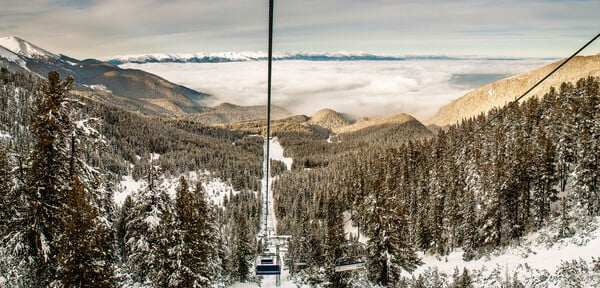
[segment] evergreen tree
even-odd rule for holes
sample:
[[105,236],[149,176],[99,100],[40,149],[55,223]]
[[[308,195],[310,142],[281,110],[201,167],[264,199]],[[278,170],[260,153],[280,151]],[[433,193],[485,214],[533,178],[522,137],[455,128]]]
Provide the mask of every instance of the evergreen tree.
[[173,287],[169,282],[171,277],[174,272],[177,260],[175,256],[171,254],[172,247],[176,245],[174,232],[175,232],[173,216],[168,209],[162,215],[159,226],[156,233],[156,242],[148,256],[150,265],[148,275],[154,287]]
[[149,266],[151,277],[156,287],[206,287],[212,284],[217,278],[217,273],[221,273],[221,264],[218,256],[220,240],[210,206],[205,198],[202,186],[198,184],[195,191],[191,192],[186,179],[182,176],[176,191],[176,198],[173,213],[164,213],[156,239],[156,244],[151,253]]
[[234,238],[234,243],[232,259],[232,275],[234,279],[243,282],[247,281],[251,271],[251,259],[253,254],[250,230],[246,218],[246,216],[239,213],[236,219],[234,227],[235,231]]
[[473,286],[472,280],[470,275],[466,267],[463,270],[462,274],[459,274],[458,269],[456,267],[453,276],[453,283],[447,286],[450,288],[472,288]]
[[116,249],[118,252],[119,264],[123,264],[127,261],[129,254],[129,250],[127,246],[127,240],[126,236],[127,232],[127,225],[132,219],[134,211],[134,202],[130,194],[125,199],[119,211],[119,215],[115,224]]
[[536,208],[536,222],[537,228],[541,228],[543,224],[550,216],[550,204],[555,201],[557,192],[555,187],[558,183],[558,178],[556,174],[555,148],[551,140],[542,133],[538,137],[538,151],[536,154],[538,159],[536,167],[536,174],[534,185],[533,201]]
[[155,185],[156,171],[152,168],[149,172],[149,185],[144,189],[137,192],[136,200],[134,206],[132,218],[125,224],[126,229],[125,236],[127,248],[126,253],[128,257],[126,263],[127,270],[131,274],[133,281],[141,283],[146,283],[153,264],[150,254],[154,246],[157,245],[158,239],[157,235],[161,218],[165,212],[170,209],[170,200],[166,192],[159,188]]
[[2,143],[0,141],[0,239],[1,239],[8,235],[11,230],[12,223],[14,223],[14,218],[16,214],[16,208],[21,205],[17,202],[18,199],[13,190],[13,178],[8,159],[8,154]]
[[333,268],[337,263],[335,262],[343,256],[342,245],[344,241],[343,221],[342,212],[339,206],[334,199],[328,198],[325,203],[326,227],[326,232],[324,242],[324,247],[326,274],[330,287],[339,288],[346,287],[345,279],[341,273],[336,273]]
[[109,260],[112,254],[108,227],[101,221],[96,208],[91,205],[91,200],[86,191],[83,183],[75,176],[66,200],[66,205],[62,207],[60,211],[64,218],[61,224],[63,233],[56,238],[54,246],[58,248],[57,258],[58,262],[58,273],[61,286],[66,287],[110,287],[114,286],[113,268]]
[[417,256],[408,238],[408,226],[403,209],[389,194],[379,191],[372,200],[372,206],[370,212],[370,220],[367,224],[367,235],[369,238],[367,246],[368,259],[367,266],[371,280],[383,286],[393,285],[401,279],[401,270],[412,272],[421,262]]
[[54,244],[54,237],[60,237],[62,233],[60,229],[62,220],[59,211],[64,205],[70,181],[68,177],[68,148],[66,144],[67,137],[72,129],[69,117],[67,93],[71,89],[74,79],[70,77],[61,82],[60,75],[54,71],[48,74],[48,84],[43,88],[44,96],[35,102],[31,114],[31,131],[35,139],[32,153],[30,157],[30,166],[27,176],[25,195],[27,205],[24,212],[25,239],[32,265],[29,277],[36,287],[48,286],[55,278],[57,266],[56,261],[57,248]]

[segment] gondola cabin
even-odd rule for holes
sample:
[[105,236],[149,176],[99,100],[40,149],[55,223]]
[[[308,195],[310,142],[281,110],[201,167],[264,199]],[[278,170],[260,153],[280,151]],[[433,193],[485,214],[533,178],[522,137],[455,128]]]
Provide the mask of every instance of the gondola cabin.
[[264,275],[281,275],[281,263],[280,259],[277,255],[273,253],[263,254],[257,257],[255,268],[257,276]]

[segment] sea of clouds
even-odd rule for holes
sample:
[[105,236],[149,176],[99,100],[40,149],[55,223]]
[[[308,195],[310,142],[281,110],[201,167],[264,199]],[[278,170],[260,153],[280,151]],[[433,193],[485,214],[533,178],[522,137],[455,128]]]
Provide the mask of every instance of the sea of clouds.
[[[470,90],[490,82],[546,65],[553,60],[531,59],[523,60],[417,60],[395,61],[311,61],[293,60],[277,61],[273,63],[272,103],[287,109],[295,114],[311,115],[323,108],[329,108],[356,116],[382,116],[406,113],[414,116],[420,120],[425,120],[432,116],[444,105],[461,96]],[[214,63],[168,63],[122,64],[121,68],[141,69],[160,76],[168,80],[211,95],[204,104],[211,105],[227,102],[239,105],[265,105],[267,100],[267,61],[250,61],[246,62]]]

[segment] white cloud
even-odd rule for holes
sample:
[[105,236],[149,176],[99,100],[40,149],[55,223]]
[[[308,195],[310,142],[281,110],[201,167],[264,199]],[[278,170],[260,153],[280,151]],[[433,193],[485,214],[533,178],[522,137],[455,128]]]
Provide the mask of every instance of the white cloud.
[[[273,65],[273,103],[298,114],[311,115],[325,107],[359,116],[378,116],[408,113],[422,120],[429,118],[442,106],[461,96],[473,87],[455,84],[450,81],[454,74],[515,74],[542,66],[551,61],[543,60],[412,60],[408,61],[332,61],[328,62],[306,61],[276,61]],[[253,62],[215,63],[169,63],[125,64],[120,67],[141,69],[158,75],[176,83],[214,95],[207,104],[214,105],[223,102],[228,102],[240,105],[266,105],[266,62],[262,61]]]

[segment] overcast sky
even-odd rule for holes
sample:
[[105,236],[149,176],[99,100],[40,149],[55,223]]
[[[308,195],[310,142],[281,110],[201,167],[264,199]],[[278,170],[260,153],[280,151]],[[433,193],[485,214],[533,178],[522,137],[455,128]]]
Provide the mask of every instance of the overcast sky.
[[[520,0],[502,1],[470,0],[458,1],[424,0],[407,1],[397,0],[275,0],[275,51],[310,51],[315,52],[360,51],[375,53],[500,56],[565,57],[600,31],[600,1],[528,1]],[[122,54],[218,52],[227,51],[266,51],[268,0],[52,0],[0,0],[0,36],[18,36],[52,52],[65,54],[77,58],[103,58]],[[600,44],[595,44],[587,54],[600,53]]]

